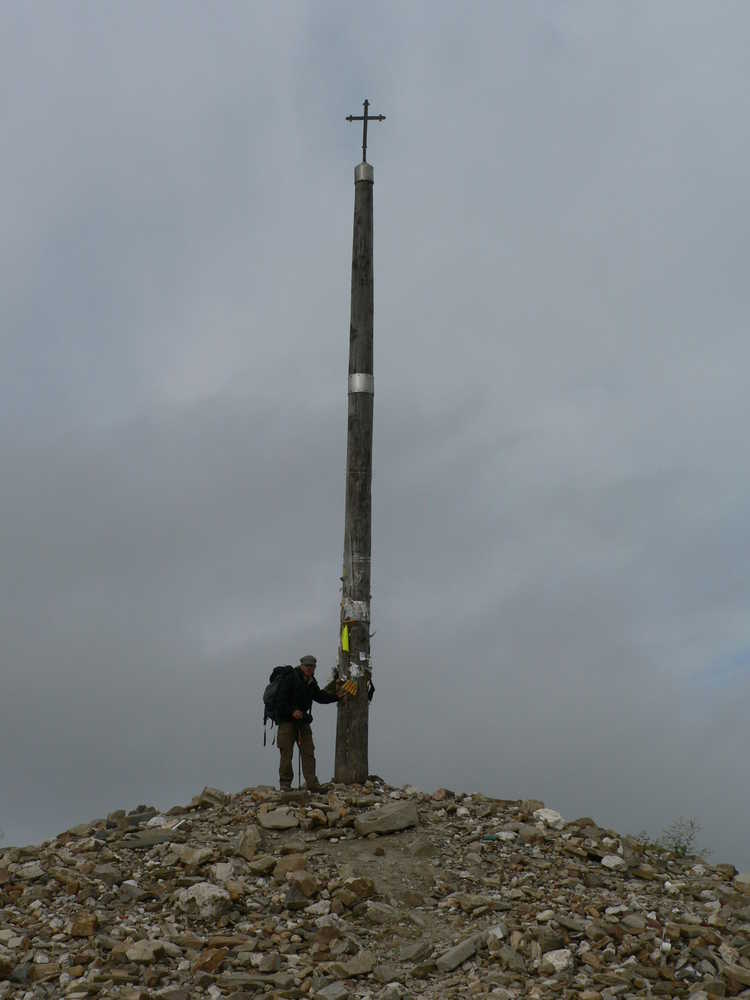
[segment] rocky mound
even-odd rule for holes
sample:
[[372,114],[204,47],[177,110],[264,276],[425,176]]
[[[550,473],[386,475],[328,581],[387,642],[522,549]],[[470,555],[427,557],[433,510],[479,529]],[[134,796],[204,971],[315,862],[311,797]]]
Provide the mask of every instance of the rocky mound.
[[750,875],[678,856],[601,828],[589,817],[568,822],[538,801],[508,801],[441,791],[429,795],[412,788],[395,789],[374,778],[362,787],[333,786],[326,794],[280,793],[260,786],[232,796],[207,788],[188,805],[161,813],[145,806],[76,827],[41,845],[0,851],[0,999],[118,997],[124,1000],[258,997],[395,1000],[461,997],[537,998],[690,997],[750,996]]

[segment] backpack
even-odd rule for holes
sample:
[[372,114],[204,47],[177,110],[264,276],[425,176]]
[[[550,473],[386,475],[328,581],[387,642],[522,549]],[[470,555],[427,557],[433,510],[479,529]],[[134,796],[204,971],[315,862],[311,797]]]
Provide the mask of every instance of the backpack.
[[273,668],[263,694],[264,710],[264,747],[266,743],[266,724],[270,720],[272,724],[278,725],[280,708],[279,697],[283,683],[290,677],[294,669],[292,665],[284,665]]

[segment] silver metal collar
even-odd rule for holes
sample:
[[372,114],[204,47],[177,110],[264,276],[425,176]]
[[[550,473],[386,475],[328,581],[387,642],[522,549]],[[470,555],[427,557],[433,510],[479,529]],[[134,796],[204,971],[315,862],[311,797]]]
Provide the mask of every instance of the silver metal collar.
[[354,176],[355,183],[361,181],[374,182],[374,170],[372,165],[363,161],[355,167]]
[[348,389],[349,393],[366,393],[374,395],[374,375],[365,373],[354,373],[349,375],[348,380]]

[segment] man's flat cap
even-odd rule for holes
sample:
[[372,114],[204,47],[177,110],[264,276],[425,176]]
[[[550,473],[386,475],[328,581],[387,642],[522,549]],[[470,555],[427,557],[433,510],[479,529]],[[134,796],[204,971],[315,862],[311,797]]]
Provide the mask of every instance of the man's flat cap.
[[308,654],[300,657],[300,663],[303,665],[312,666],[316,666],[317,661],[315,656]]

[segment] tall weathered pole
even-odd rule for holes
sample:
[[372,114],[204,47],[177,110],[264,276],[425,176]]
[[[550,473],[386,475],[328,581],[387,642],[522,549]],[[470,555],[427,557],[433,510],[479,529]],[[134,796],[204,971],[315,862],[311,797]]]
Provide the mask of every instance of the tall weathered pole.
[[368,114],[369,102],[365,99],[363,116],[348,116],[347,121],[363,121],[362,162],[354,168],[355,200],[354,206],[348,384],[348,418],[345,529],[338,664],[339,678],[347,682],[352,695],[338,705],[334,781],[350,784],[365,782],[368,774],[368,742],[369,698],[371,687],[370,635],[372,438],[374,389],[373,370],[373,200],[374,170],[366,160],[368,120],[384,121],[384,115],[372,116]]

